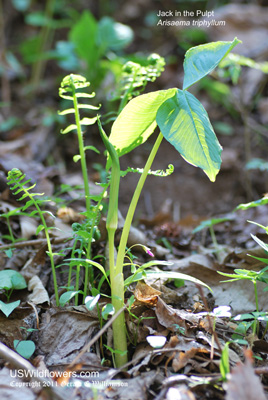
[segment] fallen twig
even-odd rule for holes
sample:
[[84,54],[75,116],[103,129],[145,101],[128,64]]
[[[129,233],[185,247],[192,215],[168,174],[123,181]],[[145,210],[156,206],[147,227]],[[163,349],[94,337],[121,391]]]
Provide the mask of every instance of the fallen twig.
[[[19,248],[29,246],[33,246],[33,247],[48,243],[46,239],[37,239],[35,240],[30,240],[13,243],[10,243],[5,245],[1,245],[0,247],[0,251],[3,250],[5,250],[11,248]],[[52,244],[58,244],[63,242],[72,240],[72,238],[68,237],[63,237],[61,238],[56,238],[52,239]]]

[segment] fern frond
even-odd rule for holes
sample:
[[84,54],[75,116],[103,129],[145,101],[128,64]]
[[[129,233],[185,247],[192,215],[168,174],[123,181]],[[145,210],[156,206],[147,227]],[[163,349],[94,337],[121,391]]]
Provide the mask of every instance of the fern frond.
[[7,180],[7,184],[9,185],[12,192],[15,190],[17,191],[13,194],[23,193],[19,200],[20,201],[30,198],[22,208],[22,212],[26,210],[33,205],[36,209],[30,213],[30,216],[34,216],[38,214],[41,220],[41,223],[37,229],[37,234],[44,229],[48,247],[47,255],[48,254],[50,259],[52,271],[54,286],[57,307],[59,304],[59,299],[55,266],[54,261],[54,256],[50,239],[49,235],[49,231],[51,228],[47,226],[44,216],[49,211],[42,211],[40,207],[49,200],[46,198],[42,198],[43,194],[37,193],[32,192],[36,184],[32,184],[29,186],[27,186],[31,180],[26,178],[24,174],[18,169],[15,168],[8,172]]
[[[152,175],[156,176],[163,177],[171,175],[174,171],[174,166],[171,164],[169,164],[167,169],[165,171],[163,170],[157,170],[155,171],[149,170],[148,175]],[[143,168],[136,168],[128,167],[127,170],[124,171],[120,171],[120,175],[121,177],[125,177],[129,172],[142,174],[143,172]]]
[[27,199],[26,204],[22,207],[22,211],[26,210],[33,205],[37,205],[42,206],[44,202],[49,200],[41,198],[45,193],[38,193],[31,191],[35,188],[36,184],[35,182],[29,186],[30,182],[31,184],[31,179],[26,179],[26,176],[19,169],[15,168],[8,172],[7,183],[10,188],[11,192],[15,195],[22,194],[18,201],[22,201]]
[[165,60],[157,54],[151,54],[147,59],[145,65],[129,61],[123,66],[122,77],[119,83],[117,91],[114,93],[113,100],[120,98],[124,100],[124,103],[120,107],[120,111],[121,111],[126,102],[130,100],[135,96],[138,96],[145,88],[148,82],[153,82],[156,78],[160,76],[164,69],[165,64]]

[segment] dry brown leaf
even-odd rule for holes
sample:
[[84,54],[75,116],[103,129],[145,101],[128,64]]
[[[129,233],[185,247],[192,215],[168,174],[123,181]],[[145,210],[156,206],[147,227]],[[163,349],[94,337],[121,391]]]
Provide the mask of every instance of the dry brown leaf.
[[155,306],[158,300],[158,298],[161,294],[161,292],[153,288],[145,283],[141,281],[139,281],[136,286],[134,293],[134,295],[137,301],[143,304],[153,307]]
[[167,328],[173,332],[177,330],[176,325],[178,325],[185,330],[184,333],[187,336],[191,336],[190,329],[191,329],[190,324],[194,327],[198,326],[200,318],[201,317],[197,315],[183,310],[179,310],[175,309],[168,305],[159,297],[155,310],[156,315],[158,320],[161,325]]
[[52,365],[59,364],[70,363],[78,353],[79,351],[92,337],[99,324],[98,319],[97,312],[93,311],[88,311],[85,306],[79,306],[75,307],[67,307],[61,311],[57,309],[50,309],[42,315],[42,323],[39,331],[38,348],[38,352],[45,355],[48,367]]
[[22,238],[28,239],[35,235],[36,234],[36,230],[38,226],[38,223],[36,219],[28,217],[29,216],[20,216],[19,221],[20,219],[20,223],[21,233]]
[[254,370],[249,360],[247,358],[245,364],[240,363],[234,368],[228,381],[227,386],[226,400],[265,400],[267,399],[264,392],[259,378],[255,375]]
[[[178,372],[179,370],[183,368],[188,364],[189,360],[193,358],[198,352],[202,351],[201,349],[195,348],[194,347],[192,348],[184,353],[185,352],[181,352],[176,355],[172,362],[172,367],[174,371],[174,372]],[[206,353],[208,353],[207,350]]]
[[64,223],[71,224],[75,222],[80,222],[84,220],[85,218],[85,216],[79,213],[72,208],[70,207],[62,207],[57,211],[57,215]]
[[49,297],[47,292],[43,285],[43,284],[38,276],[33,276],[28,283],[28,290],[33,292],[29,294],[28,299],[29,301],[35,304],[41,304],[46,302],[50,303]]

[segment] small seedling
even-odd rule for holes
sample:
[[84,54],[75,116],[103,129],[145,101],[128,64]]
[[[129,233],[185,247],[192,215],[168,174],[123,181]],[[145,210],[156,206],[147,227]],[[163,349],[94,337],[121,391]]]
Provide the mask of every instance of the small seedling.
[[34,352],[36,347],[34,342],[31,340],[25,340],[19,341],[21,340],[14,340],[13,345],[14,343],[14,348],[17,352],[19,354],[26,359],[30,359]]
[[165,64],[165,60],[157,54],[152,54],[147,58],[145,66],[140,64],[140,63],[129,61],[123,66],[122,71],[122,76],[115,94],[113,100],[120,98],[121,99],[118,111],[120,113],[129,101],[134,97],[138,96],[142,92],[143,92],[148,82],[153,82],[156,78],[160,76],[164,69]]
[[14,301],[16,302],[9,303],[10,298],[14,290],[18,290],[25,289],[27,286],[26,282],[23,276],[18,272],[13,270],[7,269],[8,270],[4,270],[0,271],[0,290],[4,292],[4,293],[7,298],[8,303],[3,303],[5,302],[0,301],[0,309],[6,316],[7,317],[11,314],[14,309],[18,307],[20,303],[20,300]]
[[[104,185],[104,189],[99,196],[92,196],[90,193],[89,182],[86,159],[86,151],[89,150],[99,153],[99,151],[93,146],[84,146],[84,136],[83,127],[93,125],[96,121],[96,117],[91,118],[85,117],[81,118],[80,115],[81,111],[96,110],[100,108],[90,104],[80,103],[80,99],[86,99],[87,101],[95,96],[95,93],[88,94],[82,90],[86,88],[91,84],[85,78],[78,75],[71,74],[65,77],[62,81],[59,91],[59,96],[66,100],[72,101],[73,107],[60,112],[58,113],[61,115],[74,114],[76,123],[69,126],[60,132],[66,134],[74,130],[77,134],[79,149],[79,154],[74,156],[73,158],[75,162],[80,162],[83,177],[85,197],[86,207],[86,212],[84,213],[86,220],[81,224],[74,225],[74,230],[76,234],[76,239],[80,241],[80,251],[85,247],[85,255],[87,259],[91,259],[91,246],[96,234],[102,200],[106,191],[107,185]],[[84,300],[88,293],[88,287],[90,279],[89,275],[90,275],[89,265],[86,263],[85,268],[84,293]],[[79,270],[80,266],[77,264],[76,283],[77,281],[76,289],[78,292]],[[73,265],[70,264],[68,287],[70,284],[71,274]],[[97,205],[92,205],[92,200],[97,202]],[[74,258],[74,252],[71,257]]]
[[267,330],[268,324],[268,313],[266,312],[250,312],[252,313],[240,314],[235,317],[234,316],[234,321],[241,321],[235,331],[236,333],[232,336],[232,340],[233,339],[240,344],[248,344],[248,341],[244,339],[244,338],[248,339],[246,337],[248,329],[252,327],[252,330],[253,338],[256,332],[256,327],[258,327],[258,322],[262,321],[266,322],[266,328],[264,333],[263,336],[265,335]]
[[[250,270],[240,269],[236,269],[234,270],[234,274],[223,273],[223,272],[218,271],[218,273],[224,276],[232,278],[221,282],[232,282],[242,280],[248,280],[253,283],[254,289],[255,299],[256,309],[258,313],[259,311],[259,303],[258,299],[257,282],[258,281],[268,284],[268,266],[258,272]],[[258,330],[258,325],[256,321],[254,322],[256,322],[253,326],[253,333],[255,334]]]

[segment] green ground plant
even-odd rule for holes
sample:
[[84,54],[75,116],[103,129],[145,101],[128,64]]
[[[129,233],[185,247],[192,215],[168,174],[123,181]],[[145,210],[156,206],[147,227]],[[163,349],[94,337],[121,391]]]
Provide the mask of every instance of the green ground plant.
[[[262,282],[268,285],[268,265],[259,271],[248,270],[246,269],[235,269],[233,274],[225,273],[218,271],[218,273],[231,279],[222,282],[233,282],[237,281],[246,280],[251,281],[254,287],[254,291],[256,308],[256,313],[251,313],[250,319],[254,321],[251,323],[254,335],[259,333],[259,316],[265,321],[263,313],[260,313],[259,306],[259,300],[258,293],[257,282]],[[266,251],[268,252],[268,245],[258,238],[252,234],[253,239]],[[268,259],[254,256],[250,256],[263,263],[268,264]],[[268,286],[264,287],[264,291],[268,291]],[[268,231],[268,227],[263,227],[267,231]],[[246,315],[249,316],[249,314]]]
[[32,192],[36,184],[32,184],[31,186],[27,186],[31,181],[31,179],[26,179],[25,175],[18,169],[15,168],[8,172],[7,182],[13,194],[16,195],[21,194],[22,196],[17,200],[21,201],[26,200],[26,204],[21,208],[24,212],[33,206],[34,210],[29,212],[29,216],[34,216],[38,215],[42,223],[37,227],[36,235],[43,230],[44,231],[47,242],[48,249],[47,254],[50,260],[53,278],[54,287],[56,302],[57,306],[59,304],[58,285],[57,284],[56,270],[54,261],[54,257],[57,253],[53,253],[49,230],[56,228],[52,227],[48,227],[45,218],[45,214],[49,214],[54,217],[50,211],[40,209],[46,204],[47,200],[43,198],[43,194]]
[[7,299],[7,303],[0,301],[0,309],[5,315],[7,318],[11,314],[14,309],[18,307],[21,301],[19,300],[13,302],[9,302],[11,296],[14,290],[21,290],[26,288],[27,286],[26,282],[22,275],[18,272],[10,269],[0,271],[0,291],[5,295]]

